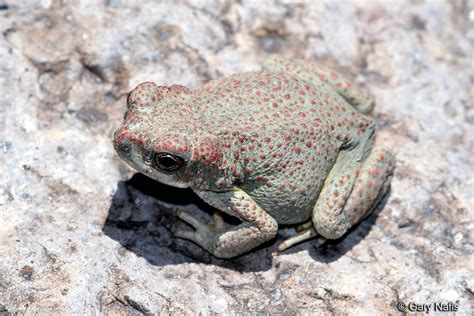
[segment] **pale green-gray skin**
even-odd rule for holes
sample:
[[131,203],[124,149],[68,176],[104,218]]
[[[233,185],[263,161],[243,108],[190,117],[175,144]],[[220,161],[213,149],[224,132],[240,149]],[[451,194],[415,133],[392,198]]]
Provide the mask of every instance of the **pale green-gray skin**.
[[228,258],[238,256],[275,237],[279,224],[301,224],[298,234],[283,242],[277,250],[283,250],[296,243],[317,235],[330,239],[340,238],[351,227],[369,214],[388,190],[395,163],[393,155],[385,149],[374,147],[374,122],[365,115],[373,109],[374,101],[368,92],[352,84],[338,73],[317,64],[304,61],[289,61],[274,55],[268,61],[261,72],[246,73],[211,81],[199,90],[193,92],[182,86],[162,87],[149,82],[138,85],[128,96],[128,108],[122,125],[114,134],[114,146],[120,157],[137,170],[163,183],[181,188],[190,187],[206,202],[222,211],[240,219],[241,225],[230,227],[216,213],[213,226],[204,224],[189,213],[178,211],[177,216],[192,226],[195,230],[177,229],[174,236],[193,241],[217,257]]

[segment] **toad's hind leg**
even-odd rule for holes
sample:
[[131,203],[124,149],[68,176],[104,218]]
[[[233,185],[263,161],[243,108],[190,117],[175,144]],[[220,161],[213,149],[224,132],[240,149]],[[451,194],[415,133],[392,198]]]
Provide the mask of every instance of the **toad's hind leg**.
[[350,104],[360,112],[366,114],[372,111],[375,105],[374,97],[372,95],[367,89],[364,89],[350,81],[341,74],[320,64],[303,60],[289,60],[277,55],[273,55],[265,62],[264,67],[272,72],[290,74],[298,78],[311,83],[317,87],[323,83],[330,86]]
[[359,170],[355,170],[356,177],[354,182],[351,184],[345,181],[347,176],[344,172],[339,172],[334,175],[328,186],[324,187],[313,211],[313,222],[318,233],[327,238],[332,239],[338,238],[345,234],[350,228],[371,213],[382,199],[389,188],[395,165],[395,158],[388,150],[375,148],[366,159]]
[[371,213],[388,190],[395,165],[394,156],[386,150],[375,148],[361,165],[355,160],[348,158],[356,154],[364,154],[363,145],[358,153],[353,151],[341,153],[329,176],[314,208],[312,220],[297,227],[297,234],[286,239],[277,247],[277,251],[283,251],[296,244],[307,240],[316,237],[316,247],[320,246],[325,243],[327,239],[337,239],[346,233],[352,226]]

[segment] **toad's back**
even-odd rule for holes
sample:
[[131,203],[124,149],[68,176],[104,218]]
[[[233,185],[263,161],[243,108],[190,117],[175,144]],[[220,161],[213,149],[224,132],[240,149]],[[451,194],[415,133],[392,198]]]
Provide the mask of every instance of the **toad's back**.
[[204,133],[218,134],[224,148],[228,148],[227,164],[242,187],[280,223],[289,223],[300,222],[308,219],[315,200],[342,144],[359,136],[371,123],[367,118],[356,110],[324,82],[317,84],[285,74],[264,71],[235,75],[224,79],[211,81],[201,90],[193,92],[191,96],[192,107],[199,113],[200,129]]
[[357,111],[342,97],[328,85],[323,82],[311,82],[290,75],[266,71],[234,75],[223,79],[212,80],[202,89],[193,93],[192,102],[209,125],[208,127],[218,128],[223,125],[236,130],[244,131],[265,130],[277,126],[292,127],[301,130],[319,127],[328,132],[333,131],[334,136],[353,133],[357,128],[366,126],[367,118]]

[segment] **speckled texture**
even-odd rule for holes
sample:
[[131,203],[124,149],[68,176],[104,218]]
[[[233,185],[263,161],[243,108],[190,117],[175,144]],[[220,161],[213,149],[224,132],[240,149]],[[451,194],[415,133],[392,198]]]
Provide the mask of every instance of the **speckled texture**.
[[191,187],[204,201],[243,221],[238,227],[223,229],[219,227],[209,228],[181,212],[179,217],[195,227],[195,232],[176,231],[175,236],[191,239],[219,258],[230,258],[241,254],[276,236],[278,224],[300,224],[312,220],[313,225],[300,233],[314,235],[315,231],[324,238],[337,239],[372,210],[388,190],[394,167],[394,159],[391,153],[383,149],[372,150],[375,131],[373,121],[362,114],[373,110],[374,99],[366,90],[356,86],[336,72],[310,61],[290,61],[275,55],[270,57],[262,71],[235,75],[207,83],[204,88],[193,92],[182,86],[162,87],[150,82],[139,84],[127,98],[128,108],[122,126],[115,132],[114,146],[118,154],[128,163],[139,171],[163,183],[183,188]]
[[[158,3],[154,1],[91,0],[51,1],[5,0],[0,5],[0,314],[110,315],[175,314],[353,314],[357,315],[398,314],[396,302],[417,303],[453,302],[459,305],[458,315],[471,315],[473,306],[474,214],[473,179],[474,117],[472,67],[474,9],[471,1],[361,1],[270,2],[263,6],[251,1],[213,3],[206,1]],[[337,70],[358,85],[370,88],[378,104],[368,116],[376,122],[376,146],[386,147],[396,154],[397,164],[389,192],[379,208],[340,239],[315,248],[316,240],[301,243],[279,254],[275,248],[296,232],[280,225],[277,237],[234,259],[219,260],[195,244],[172,236],[173,228],[190,228],[175,217],[178,212],[191,213],[207,223],[212,221],[212,209],[189,189],[178,189],[158,183],[130,168],[116,155],[110,140],[123,119],[128,93],[141,82],[151,81],[163,86],[178,84],[197,91],[210,80],[259,70],[273,52],[292,60],[304,58]],[[228,224],[239,224],[226,216]]]

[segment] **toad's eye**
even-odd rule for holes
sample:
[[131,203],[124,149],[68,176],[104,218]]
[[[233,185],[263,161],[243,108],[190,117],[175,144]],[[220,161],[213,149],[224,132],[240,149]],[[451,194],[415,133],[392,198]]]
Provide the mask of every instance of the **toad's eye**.
[[155,154],[154,159],[156,166],[160,169],[164,171],[169,172],[175,171],[179,169],[184,165],[184,161],[181,157],[168,153],[161,152]]

